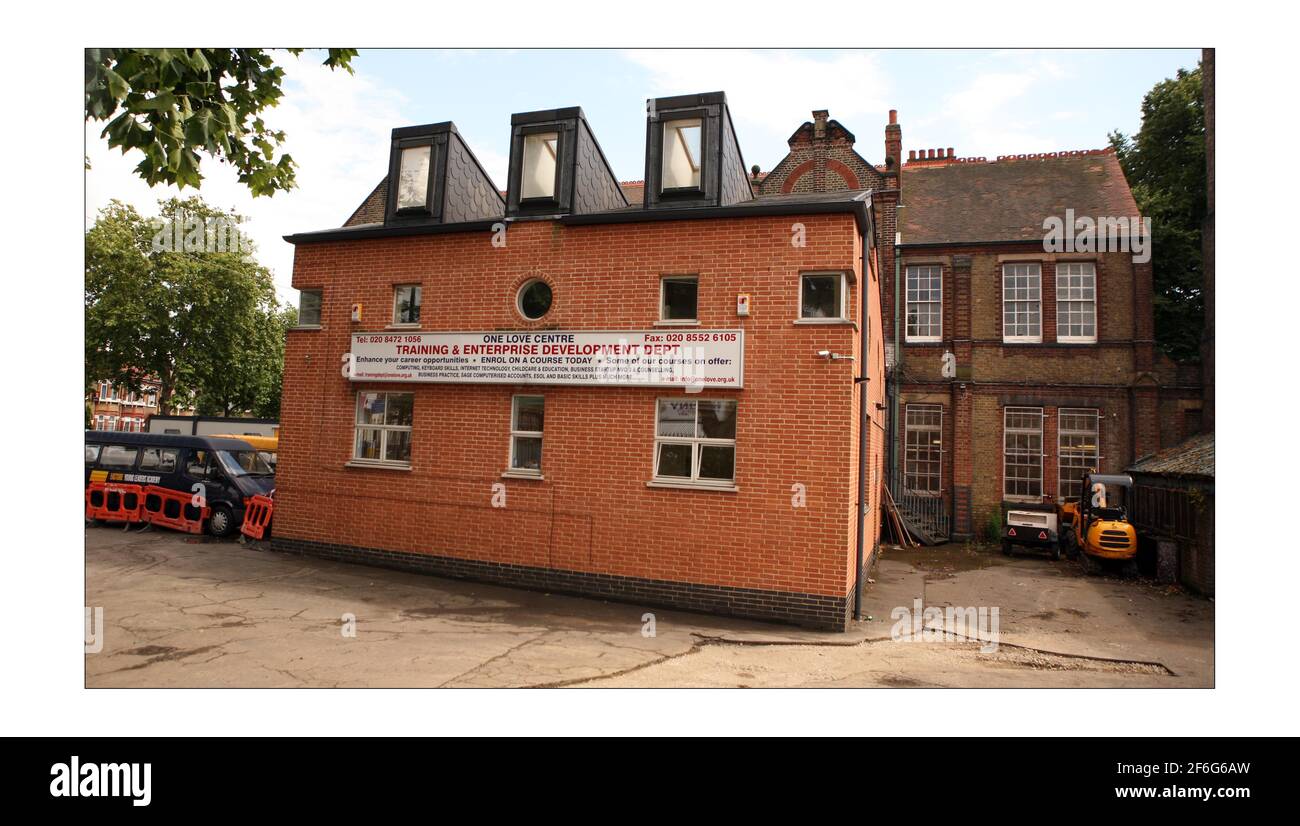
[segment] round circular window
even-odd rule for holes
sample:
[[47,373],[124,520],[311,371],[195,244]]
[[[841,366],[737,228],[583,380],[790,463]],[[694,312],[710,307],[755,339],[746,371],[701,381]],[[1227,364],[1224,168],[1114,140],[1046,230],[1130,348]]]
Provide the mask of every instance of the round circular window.
[[539,280],[531,280],[521,287],[518,294],[518,310],[525,318],[532,320],[541,319],[549,310],[552,303],[552,289],[546,282]]

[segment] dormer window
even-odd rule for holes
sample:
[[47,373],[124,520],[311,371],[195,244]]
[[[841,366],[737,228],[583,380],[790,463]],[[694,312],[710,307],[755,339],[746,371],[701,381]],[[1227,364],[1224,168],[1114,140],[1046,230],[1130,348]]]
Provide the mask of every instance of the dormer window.
[[551,217],[559,215],[599,212],[624,208],[629,205],[580,107],[515,113],[511,118],[510,160],[506,202],[506,216],[510,218]]
[[539,199],[555,199],[557,181],[559,132],[543,132],[524,135],[523,162],[521,189],[522,200]]
[[701,181],[701,146],[702,120],[697,118],[664,122],[663,130],[663,153],[662,188],[666,190],[689,189],[699,190]]
[[504,198],[450,121],[397,128],[392,131],[387,178],[382,186],[385,198],[384,223],[390,227],[410,227],[490,221],[500,217],[504,211]]
[[432,147],[427,145],[404,148],[401,152],[397,200],[398,211],[413,210],[427,210],[429,201],[431,160]]
[[729,206],[754,199],[752,184],[743,160],[724,94],[716,92],[653,99],[648,102],[646,141],[644,209],[684,209]]

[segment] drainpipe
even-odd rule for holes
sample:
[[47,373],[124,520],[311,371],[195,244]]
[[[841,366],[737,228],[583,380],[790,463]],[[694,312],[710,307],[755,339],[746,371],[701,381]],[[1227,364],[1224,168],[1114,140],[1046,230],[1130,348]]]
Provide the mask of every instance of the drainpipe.
[[[901,348],[900,325],[900,277],[901,273],[900,254],[901,233],[896,232],[894,242],[894,291],[893,314],[893,337],[895,360],[893,371],[894,380],[890,384],[890,420],[888,429],[890,465],[890,485],[896,484],[898,471],[897,428],[899,404],[898,384],[903,361],[903,352]],[[902,204],[897,204],[896,209],[902,209]]]
[[868,224],[868,234],[863,237],[860,270],[861,274],[859,291],[861,311],[859,319],[862,340],[858,371],[859,409],[858,519],[856,534],[856,558],[853,619],[859,622],[862,618],[863,572],[865,557],[865,531],[867,499],[867,475],[870,432],[868,410],[868,375],[870,318],[865,317],[870,305],[866,298],[866,291],[869,287],[870,276],[866,262],[867,249],[873,228]]

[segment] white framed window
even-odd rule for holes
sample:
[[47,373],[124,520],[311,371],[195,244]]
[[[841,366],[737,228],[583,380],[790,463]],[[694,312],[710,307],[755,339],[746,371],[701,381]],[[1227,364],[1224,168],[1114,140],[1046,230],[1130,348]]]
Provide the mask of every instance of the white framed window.
[[558,132],[530,133],[523,137],[522,175],[520,196],[523,200],[538,198],[552,199],[556,197],[558,138]]
[[111,383],[107,382],[101,382],[99,388],[98,399],[101,401],[108,401],[112,400],[113,394]]
[[698,320],[698,276],[666,276],[661,279],[660,322],[694,322]]
[[321,322],[322,291],[318,289],[305,289],[300,291],[300,299],[297,326],[304,327],[319,327]]
[[906,267],[906,341],[911,342],[937,342],[942,340],[942,267],[938,265],[914,266]]
[[432,147],[428,145],[405,148],[401,152],[399,166],[399,177],[396,204],[398,210],[427,209]]
[[657,399],[654,478],[659,481],[730,486],[734,483],[735,467],[737,401],[727,399],[688,400],[679,398]]
[[701,151],[702,119],[696,118],[668,121],[663,124],[663,150],[662,189],[698,189],[701,184]]
[[1096,318],[1096,271],[1094,262],[1065,262],[1056,264],[1057,341],[1068,343],[1095,343],[1097,339]]
[[1041,342],[1041,264],[1036,262],[1008,263],[1003,265],[1003,340],[1007,342],[1023,342],[1036,343]]
[[542,448],[544,424],[544,398],[540,396],[515,395],[512,400],[512,406],[510,436],[510,473],[522,475],[541,475]]
[[1061,408],[1058,413],[1058,496],[1066,500],[1077,499],[1082,495],[1082,476],[1087,471],[1097,469],[1100,456],[1099,449],[1099,409]]
[[907,493],[931,496],[938,496],[941,492],[942,463],[943,445],[942,440],[943,406],[933,404],[907,404],[905,408],[904,485]]
[[413,412],[413,393],[362,391],[357,393],[356,419],[353,457],[355,462],[406,466],[410,465]]
[[394,288],[393,324],[397,326],[418,326],[420,319],[422,289],[420,285],[399,285]]
[[1043,492],[1043,408],[1005,407],[1004,412],[1004,498],[1012,500],[1041,501]]
[[800,306],[799,321],[846,321],[846,288],[844,273],[802,273],[800,280]]

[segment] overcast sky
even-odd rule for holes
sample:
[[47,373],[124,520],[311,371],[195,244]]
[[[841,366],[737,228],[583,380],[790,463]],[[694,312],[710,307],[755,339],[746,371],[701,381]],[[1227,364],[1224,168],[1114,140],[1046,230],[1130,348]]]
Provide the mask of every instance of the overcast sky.
[[[296,191],[253,199],[228,167],[204,158],[202,197],[215,207],[232,208],[251,219],[246,229],[258,247],[258,258],[274,272],[282,299],[297,302],[290,285],[292,247],[281,239],[284,234],[339,226],[386,173],[390,129],[401,126],[452,120],[499,187],[504,186],[511,113],[581,105],[617,175],[625,181],[643,178],[645,100],[649,97],[720,90],[726,91],[746,163],[769,171],[785,154],[787,137],[817,109],[825,109],[857,136],[857,151],[873,164],[883,161],[883,129],[889,108],[898,109],[905,150],[953,146],[958,156],[982,156],[1104,147],[1110,130],[1137,131],[1142,96],[1158,81],[1198,62],[1195,50],[994,51],[990,50],[805,51],[425,50],[364,50],[354,62],[355,76],[322,68],[323,52],[304,52],[301,58],[280,55],[287,72],[283,102],[264,116],[269,124],[288,133],[286,147],[299,166]],[[86,127],[87,225],[111,198],[133,203],[145,215],[155,214],[157,200],[177,193],[169,188],[147,186],[131,172],[140,157],[110,152],[99,136],[103,123]]]

